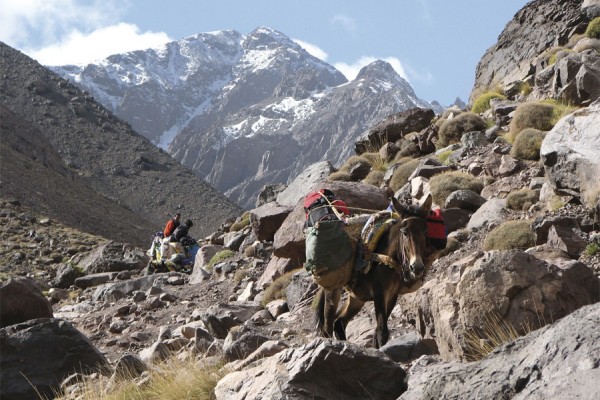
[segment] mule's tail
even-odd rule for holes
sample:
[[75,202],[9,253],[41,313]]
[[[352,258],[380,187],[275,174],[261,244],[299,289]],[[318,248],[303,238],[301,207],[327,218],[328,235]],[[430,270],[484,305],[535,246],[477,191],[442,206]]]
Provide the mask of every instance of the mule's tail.
[[316,329],[318,335],[322,335],[323,330],[325,321],[325,293],[323,288],[319,287],[314,304],[316,304],[315,317]]

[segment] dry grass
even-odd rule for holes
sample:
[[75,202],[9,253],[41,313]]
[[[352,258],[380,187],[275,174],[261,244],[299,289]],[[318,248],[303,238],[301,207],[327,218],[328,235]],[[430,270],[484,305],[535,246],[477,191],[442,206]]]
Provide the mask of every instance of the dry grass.
[[373,170],[385,172],[387,170],[389,163],[380,156],[379,152],[370,152],[366,153],[363,153],[362,156],[366,161],[366,162],[370,164]]
[[523,130],[519,133],[514,141],[510,155],[518,159],[525,160],[539,160],[540,156],[540,151],[541,145],[545,136],[545,132],[532,128],[528,128]]
[[535,235],[531,227],[530,221],[526,220],[516,220],[505,222],[489,232],[484,241],[483,248],[485,251],[492,250],[526,249],[535,245]]
[[397,162],[401,164],[396,168],[390,180],[390,187],[394,192],[398,190],[408,182],[409,177],[420,164],[420,160],[407,157],[402,158]]
[[149,378],[147,382],[138,386],[134,380],[129,377],[124,377],[109,390],[105,390],[108,381],[105,377],[94,380],[89,379],[83,382],[83,392],[78,395],[77,399],[82,400],[181,400],[185,399],[194,400],[214,400],[214,390],[219,380],[226,375],[228,371],[224,370],[221,365],[210,366],[191,360],[183,361],[173,358],[165,362],[157,365],[149,370]]
[[267,288],[264,292],[261,301],[261,305],[266,306],[270,302],[277,299],[286,299],[286,289],[290,283],[294,274],[299,271],[296,269],[286,273],[278,278],[270,285]]
[[532,128],[541,131],[549,131],[554,125],[554,109],[552,105],[547,104],[541,103],[524,103],[517,107],[513,120],[511,121],[509,133],[506,135],[506,139],[511,143],[513,143],[521,131],[528,128]]
[[465,354],[467,361],[477,361],[484,358],[496,348],[504,344],[515,340],[521,336],[530,332],[534,329],[529,325],[521,327],[521,332],[494,312],[486,315],[483,319],[482,327],[468,330],[465,334],[465,341],[466,345]]
[[490,91],[482,94],[474,100],[471,112],[478,114],[482,113],[491,108],[490,101],[493,99],[506,99],[506,97],[502,94],[494,91]]
[[485,121],[478,115],[472,112],[464,112],[452,119],[445,121],[441,126],[439,130],[437,146],[444,147],[454,143],[460,142],[462,135],[469,132],[476,131],[481,131],[485,130],[487,126]]
[[384,172],[377,170],[373,169],[375,170],[371,170],[367,176],[363,181],[364,183],[376,186],[378,186],[378,187],[382,185],[384,176]]
[[600,17],[595,17],[588,25],[586,29],[585,34],[585,35],[591,38],[593,38],[600,39]]
[[327,179],[329,181],[344,181],[346,182],[351,181],[351,177],[349,173],[345,171],[341,171],[334,172],[329,175]]
[[513,191],[508,195],[506,200],[508,208],[515,210],[527,210],[535,203],[540,199],[537,192],[531,189],[527,188],[522,189]]
[[235,252],[229,249],[225,249],[216,253],[207,264],[204,268],[208,271],[212,270],[214,266],[223,261],[227,259],[235,256],[236,254]]
[[239,231],[243,229],[248,226],[249,226],[250,222],[250,213],[251,212],[247,211],[242,214],[242,216],[237,221],[232,224],[230,228],[230,232],[234,232]]

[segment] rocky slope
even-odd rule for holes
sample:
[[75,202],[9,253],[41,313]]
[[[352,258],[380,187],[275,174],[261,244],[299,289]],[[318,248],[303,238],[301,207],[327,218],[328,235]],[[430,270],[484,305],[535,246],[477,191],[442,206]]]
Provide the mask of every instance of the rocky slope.
[[[149,240],[153,231],[160,230],[171,212],[178,208],[188,217],[196,221],[196,234],[203,235],[211,233],[226,219],[237,214],[240,209],[225,197],[137,133],[94,100],[90,95],[82,91],[21,53],[2,43],[0,47],[0,68],[3,72],[0,96],[3,116],[2,120],[3,152],[2,184],[4,196],[10,196],[35,210],[47,212],[92,233],[98,234],[105,233],[139,245]],[[14,156],[18,161],[28,157],[31,168],[20,169],[8,163]],[[68,206],[79,203],[70,216]],[[34,182],[44,184],[46,188],[34,186]],[[84,205],[90,205],[97,210],[89,211]],[[66,181],[72,181],[70,189]]]
[[[600,101],[597,97],[587,106],[570,109],[543,134],[532,157],[518,152],[520,132],[511,138],[514,120],[535,103],[520,97],[495,101],[478,116],[455,109],[431,120],[431,110],[415,109],[392,115],[373,126],[366,140],[373,151],[344,163],[347,168],[337,172],[328,162],[313,163],[286,188],[264,190],[263,203],[202,241],[191,275],[176,272],[145,274],[145,251],[80,233],[9,200],[1,204],[0,254],[22,266],[16,270],[5,268],[0,294],[1,316],[0,342],[3,400],[35,396],[22,371],[41,392],[51,394],[51,387],[60,387],[67,397],[118,392],[132,384],[136,392],[151,395],[154,378],[176,368],[174,362],[160,364],[170,356],[219,371],[206,398],[233,399],[292,398],[296,399],[333,398],[429,399],[434,398],[570,398],[595,399],[600,367],[598,331],[600,296],[600,187],[593,171],[599,171]],[[370,349],[375,323],[372,303],[366,305],[347,326],[348,342],[316,337],[311,304],[318,286],[304,269],[303,198],[308,191],[325,186],[331,189],[356,213],[385,209],[390,191],[398,198],[415,204],[431,195],[442,209],[449,234],[447,247],[437,254],[421,284],[402,294],[389,319],[390,341],[379,350]],[[86,356],[80,373],[72,375],[73,347]],[[478,125],[466,124],[463,114],[485,122]],[[560,112],[561,105],[544,103],[542,109]],[[50,342],[59,350],[45,357]],[[185,385],[183,372],[176,379],[177,387]],[[455,136],[448,140],[448,126],[455,126]],[[48,157],[47,165],[54,163],[51,153],[35,152]],[[15,279],[15,271],[32,279]],[[442,139],[450,141],[446,148],[439,145]]]
[[53,69],[94,95],[97,99],[153,142],[165,148],[178,160],[195,171],[212,185],[245,208],[253,207],[261,187],[268,183],[286,183],[314,162],[326,159],[337,165],[351,154],[355,140],[371,126],[390,114],[417,106],[434,107],[419,98],[407,82],[396,74],[388,63],[378,62],[363,69],[354,81],[349,83],[334,67],[312,56],[282,33],[263,26],[244,36],[234,31],[226,31],[200,34],[167,44],[164,48],[114,55],[99,63],[82,67],[66,66]]

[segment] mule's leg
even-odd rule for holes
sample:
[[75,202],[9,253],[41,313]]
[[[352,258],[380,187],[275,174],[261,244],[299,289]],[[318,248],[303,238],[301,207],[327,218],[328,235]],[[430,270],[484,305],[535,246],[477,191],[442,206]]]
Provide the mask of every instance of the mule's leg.
[[336,289],[329,291],[323,289],[322,291],[324,295],[322,299],[322,310],[323,322],[320,330],[320,334],[325,337],[332,338],[333,336],[334,323],[337,311],[337,308],[341,297],[342,289]]
[[343,340],[347,340],[345,333],[345,329],[350,320],[363,308],[364,302],[353,296],[349,294],[344,307],[339,314],[336,319],[334,325],[334,329],[337,339]]
[[379,348],[385,344],[388,340],[389,336],[389,332],[387,324],[388,313],[386,309],[386,302],[385,295],[382,288],[378,285],[379,287],[375,288],[374,293],[374,305],[377,323],[373,340],[373,344],[375,348]]

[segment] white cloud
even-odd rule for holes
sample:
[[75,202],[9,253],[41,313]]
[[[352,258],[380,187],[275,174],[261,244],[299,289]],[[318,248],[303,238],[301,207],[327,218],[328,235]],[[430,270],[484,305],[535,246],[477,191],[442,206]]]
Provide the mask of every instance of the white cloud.
[[344,29],[349,32],[352,32],[354,31],[358,28],[354,19],[348,16],[342,14],[338,14],[331,18],[330,22],[335,25],[340,25]]
[[370,56],[363,56],[352,64],[349,64],[341,62],[334,64],[335,68],[344,74],[348,80],[354,80],[360,71],[364,66],[368,65],[377,60],[382,60],[388,62],[401,77],[408,81],[409,79],[404,67],[399,59],[395,57],[378,58]]
[[88,34],[84,34],[76,30],[71,32],[58,43],[36,50],[25,50],[25,52],[42,64],[47,65],[85,64],[115,54],[140,49],[156,47],[171,40],[164,32],[147,32],[141,33],[136,25],[123,23],[119,24],[98,29]]
[[160,32],[140,32],[136,25],[120,22],[123,14],[130,4],[130,0],[88,0],[84,2],[80,0],[0,0],[0,40],[22,51],[46,65],[83,64],[117,53],[138,49],[154,47],[170,40],[167,34]]
[[328,54],[316,45],[297,39],[293,39],[293,41],[299,45],[307,51],[311,55],[324,61],[327,61],[328,55]]

